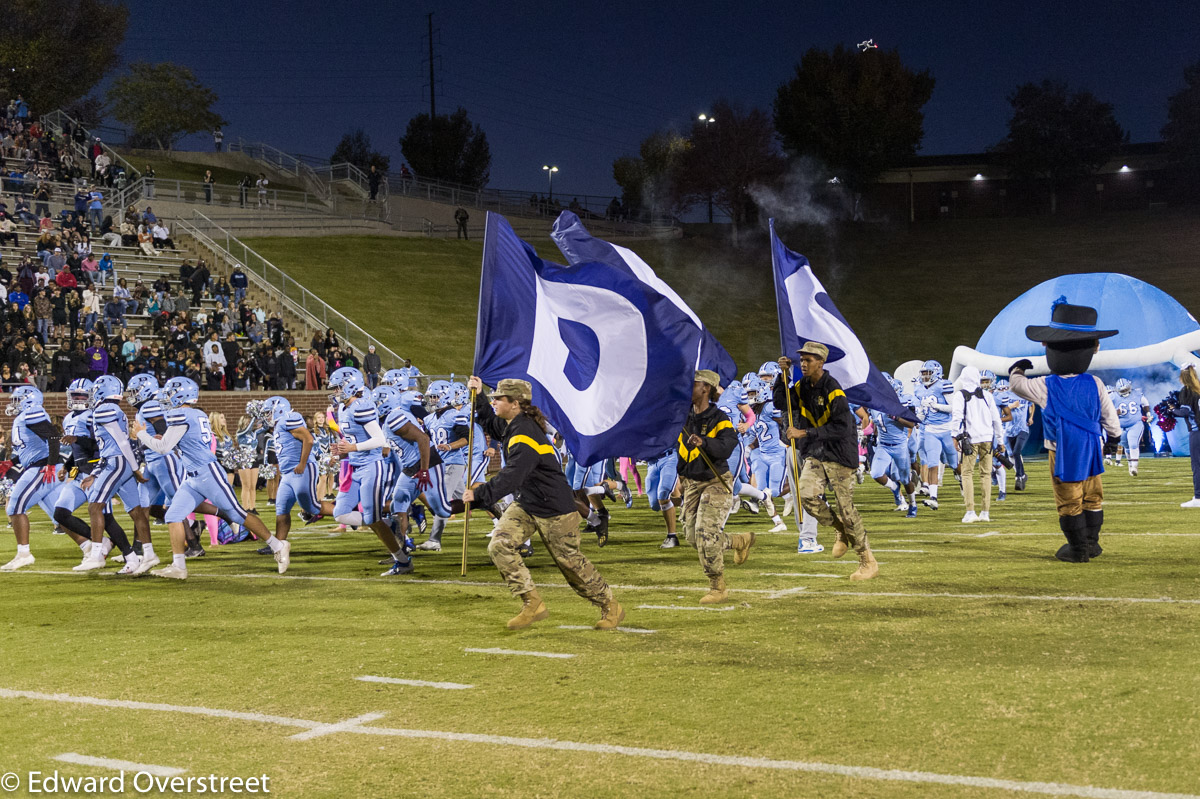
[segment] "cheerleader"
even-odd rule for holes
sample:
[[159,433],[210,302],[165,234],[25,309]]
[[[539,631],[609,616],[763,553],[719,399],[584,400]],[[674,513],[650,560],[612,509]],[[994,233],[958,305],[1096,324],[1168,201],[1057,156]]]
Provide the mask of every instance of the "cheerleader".
[[241,504],[248,512],[256,513],[256,490],[261,462],[259,456],[258,439],[259,425],[257,420],[250,415],[244,415],[240,418],[235,438],[237,445],[237,475],[241,485]]
[[331,458],[330,449],[334,437],[328,426],[326,414],[319,411],[311,416],[311,432],[313,437],[318,459],[318,498],[322,500],[330,498],[332,491],[332,480],[331,476],[336,469],[336,461]]

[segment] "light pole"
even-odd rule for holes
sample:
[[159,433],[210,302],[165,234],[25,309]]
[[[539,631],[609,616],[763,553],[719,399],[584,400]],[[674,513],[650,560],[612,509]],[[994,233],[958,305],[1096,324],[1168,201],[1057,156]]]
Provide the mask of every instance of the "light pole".
[[[714,117],[710,116],[705,113],[700,113],[697,120],[704,124],[705,128],[716,121]],[[713,194],[710,190],[708,201],[708,221],[711,225],[713,222]]]
[[557,166],[543,165],[542,169],[547,172],[548,176],[549,190],[548,202],[552,204],[553,198],[553,175],[560,170]]

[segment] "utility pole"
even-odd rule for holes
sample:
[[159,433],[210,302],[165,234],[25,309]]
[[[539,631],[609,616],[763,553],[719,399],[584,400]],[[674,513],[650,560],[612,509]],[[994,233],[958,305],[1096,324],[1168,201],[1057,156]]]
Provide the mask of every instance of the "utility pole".
[[433,14],[431,11],[427,16],[428,24],[428,47],[429,69],[430,99],[430,115],[432,121],[436,116],[435,87],[434,51],[433,46],[433,24],[432,20]]

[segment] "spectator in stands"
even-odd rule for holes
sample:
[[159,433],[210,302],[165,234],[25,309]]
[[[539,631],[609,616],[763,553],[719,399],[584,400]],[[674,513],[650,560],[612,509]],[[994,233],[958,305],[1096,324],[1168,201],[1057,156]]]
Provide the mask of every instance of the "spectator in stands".
[[[74,340],[80,328],[82,309],[82,298],[78,291],[71,290],[66,293],[64,304],[70,338]],[[70,279],[75,280],[72,274]]]
[[110,248],[120,246],[122,242],[122,235],[116,230],[114,230],[114,222],[111,216],[106,216],[101,226],[100,236],[105,246]]
[[246,328],[246,336],[253,344],[257,345],[263,341],[265,334],[265,330],[264,326],[251,316],[251,323]]
[[136,313],[139,309],[148,314],[147,308],[149,301],[153,298],[153,294],[140,279],[135,282],[135,286],[131,290],[131,295],[136,305],[135,309],[130,313]]
[[380,357],[376,352],[376,346],[372,344],[368,346],[368,354],[365,356],[363,366],[366,376],[368,386],[373,389],[378,385],[379,379],[382,369],[382,365]]
[[203,180],[205,196],[205,201],[208,205],[212,203],[213,195],[213,187],[216,182],[211,170],[206,170]]
[[128,364],[132,364],[142,350],[142,344],[140,339],[134,331],[130,336],[122,345],[121,354],[123,360]]
[[243,302],[245,298],[248,285],[248,279],[240,264],[235,264],[234,268],[230,275],[229,284],[233,290],[234,304],[240,306]]
[[99,263],[91,253],[79,260],[79,267],[83,272],[86,282],[93,285],[100,283]]
[[210,276],[210,271],[205,261],[201,259],[197,262],[197,267],[191,277],[192,300],[191,305],[198,308],[204,293],[207,287]]
[[190,278],[195,269],[190,260],[191,259],[184,259],[180,265],[179,269],[180,281],[183,286],[190,285]]
[[400,170],[400,177],[402,188],[407,193],[410,183],[414,180],[414,175],[406,163],[402,163]]
[[38,220],[30,211],[30,207],[28,199],[22,194],[16,201],[14,215],[24,223],[34,228],[38,227]]
[[16,226],[10,218],[6,216],[0,219],[0,245],[6,242],[10,242],[15,246],[20,247],[19,236]]
[[212,293],[215,299],[222,305],[228,305],[232,294],[232,290],[228,281],[224,276],[219,276],[214,285]]
[[94,380],[100,376],[108,373],[108,352],[99,336],[93,336],[92,341],[92,345],[86,349],[87,358],[88,378]]
[[111,254],[106,252],[102,256],[96,266],[94,274],[99,285],[103,286],[107,286],[108,279],[115,276],[115,263]]
[[121,306],[122,310],[122,315],[127,314],[136,314],[139,308],[139,303],[133,296],[126,284],[126,279],[120,278],[114,288],[113,297]]
[[158,312],[166,314],[173,314],[176,310],[175,298],[173,297],[168,288],[168,290],[157,295],[155,300],[158,304]]
[[128,221],[123,221],[119,227],[120,235],[120,245],[126,247],[136,246],[138,243],[138,238],[136,226]]
[[239,199],[240,207],[245,208],[248,197],[248,191],[251,185],[253,185],[253,179],[251,175],[245,174],[238,184],[239,192]]
[[[241,358],[241,349],[237,341],[234,333],[230,332],[226,334],[221,342],[221,347],[227,369],[231,365],[236,364]],[[218,336],[215,332],[212,336]]]
[[160,220],[151,227],[151,234],[154,245],[158,248],[169,249],[175,249],[174,243],[170,237],[168,228]]
[[297,366],[295,357],[293,353],[287,349],[281,349],[278,354],[280,379],[280,384],[279,388],[282,390],[294,390],[296,386],[297,376]]
[[90,332],[94,327],[100,313],[100,296],[98,290],[89,284],[84,290],[81,298],[83,319],[83,327],[84,331]]
[[34,197],[35,207],[34,214],[40,219],[48,218],[50,215],[49,203],[50,199],[50,191],[48,186],[44,183],[39,183]]
[[82,184],[77,189],[73,199],[74,212],[76,217],[83,217],[86,213],[88,203],[90,198],[88,192]]
[[30,349],[28,360],[35,386],[41,391],[46,391],[50,381],[52,366],[52,359],[41,342],[35,340]]
[[236,363],[233,369],[233,389],[240,391],[247,391],[251,390],[250,381],[250,374],[244,359],[239,358]]
[[255,183],[257,189],[258,199],[258,207],[261,209],[268,206],[268,202],[267,195],[269,182],[265,174],[260,172],[258,178]]
[[19,314],[29,302],[29,296],[22,290],[20,285],[16,285],[8,296],[8,301],[15,306],[14,310]]
[[153,199],[155,194],[155,172],[151,166],[147,165],[143,171],[142,175],[143,179],[144,195],[147,199]]
[[325,363],[315,346],[310,351],[306,359],[305,370],[305,390],[324,390],[327,376]]
[[162,254],[154,248],[152,238],[145,225],[140,225],[137,231],[137,241],[143,253],[149,256],[158,256]]
[[382,175],[378,170],[375,164],[371,164],[368,175],[369,202],[377,202],[377,196],[381,181]]
[[214,144],[215,152],[221,153],[222,149],[224,135],[220,126],[217,126],[212,133]]
[[150,227],[158,223],[158,219],[150,206],[147,206],[144,212],[142,213],[140,221],[148,227]]
[[65,290],[70,289],[75,289],[77,286],[77,280],[71,271],[67,269],[62,269],[54,276],[54,282],[61,288]]
[[70,346],[61,346],[55,353],[52,359],[52,367],[53,381],[49,390],[55,392],[64,392],[72,379],[72,354]]
[[216,369],[219,373],[223,374],[225,368],[228,364],[224,351],[216,333],[212,333],[203,346],[202,351],[205,368],[209,370]]
[[35,278],[35,288],[44,288],[48,286],[50,282],[50,277],[46,270],[46,266],[42,265],[37,268],[37,271],[34,276]]
[[457,227],[457,234],[456,238],[467,240],[469,239],[467,228],[467,223],[469,219],[469,213],[461,206],[455,210],[454,217]]
[[107,301],[104,306],[104,320],[107,327],[107,331],[110,336],[121,329],[124,325],[123,316],[124,304],[114,296]]
[[24,338],[18,335],[14,340],[12,346],[8,351],[6,361],[11,370],[15,372],[21,363],[27,360],[28,357],[27,344]]
[[88,208],[88,216],[93,234],[98,233],[102,222],[103,210],[103,195],[96,186],[92,186],[89,191]]

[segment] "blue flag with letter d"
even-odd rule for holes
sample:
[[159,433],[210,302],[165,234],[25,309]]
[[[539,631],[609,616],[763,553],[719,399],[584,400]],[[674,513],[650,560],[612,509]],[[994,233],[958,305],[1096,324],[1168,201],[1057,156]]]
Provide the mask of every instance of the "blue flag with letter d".
[[628,265],[587,261],[565,266],[542,260],[530,245],[518,238],[502,215],[488,213],[485,235],[474,370],[484,383],[493,386],[506,377],[527,380],[532,384],[532,400],[561,434],[578,462],[587,466],[609,457],[653,458],[675,445],[689,409],[701,329],[670,298],[639,278]]
[[568,210],[561,212],[554,224],[551,237],[571,265],[591,261],[629,267],[642,280],[673,300],[678,307],[687,314],[701,330],[700,345],[696,369],[709,369],[718,373],[723,387],[738,376],[736,362],[678,294],[655,274],[650,266],[631,250],[594,237],[588,232],[577,215]]
[[806,257],[789,249],[778,239],[772,219],[770,225],[771,247],[782,353],[797,361],[796,351],[806,342],[815,341],[828,346],[829,354],[824,368],[838,381],[850,403],[916,422],[916,414],[902,404],[888,381],[870,360],[859,340],[838,310],[814,273]]

